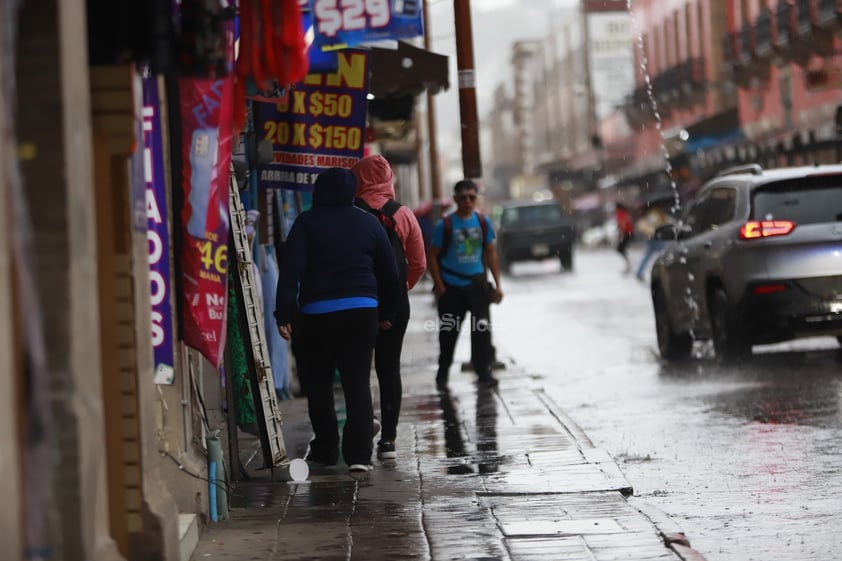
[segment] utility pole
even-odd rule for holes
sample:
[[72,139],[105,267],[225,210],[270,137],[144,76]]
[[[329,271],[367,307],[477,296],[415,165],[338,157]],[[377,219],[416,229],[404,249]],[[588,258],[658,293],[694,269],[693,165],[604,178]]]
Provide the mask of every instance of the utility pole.
[[474,66],[473,45],[471,19],[470,0],[454,0],[454,11],[460,109],[463,171],[465,178],[479,178],[482,174],[482,170],[479,145],[479,129],[476,98],[476,80]]
[[[434,96],[428,89],[426,95],[429,144],[429,155],[433,208],[436,209],[442,197],[441,173],[437,137],[436,114]],[[424,47],[427,51],[431,51],[431,36],[429,12],[430,6],[430,0],[424,0],[423,12],[424,38]],[[437,212],[435,218],[439,218]]]

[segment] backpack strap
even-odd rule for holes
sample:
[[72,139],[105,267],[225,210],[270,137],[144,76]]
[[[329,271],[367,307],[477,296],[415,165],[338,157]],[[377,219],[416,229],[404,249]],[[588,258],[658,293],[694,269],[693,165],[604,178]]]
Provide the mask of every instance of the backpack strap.
[[355,200],[355,206],[374,215],[386,232],[394,253],[399,275],[403,282],[402,286],[404,286],[407,278],[407,260],[404,246],[397,229],[397,222],[393,215],[404,205],[390,198],[380,209],[373,209],[362,199],[358,197]]
[[367,204],[362,198],[356,197],[354,205],[373,214],[388,230],[397,232],[397,223],[394,216],[400,208],[402,204],[392,199],[387,200],[381,209],[374,209]]
[[389,217],[392,218],[400,208],[403,205],[397,201],[393,199],[389,199],[383,206],[380,210],[380,212]]
[[354,206],[355,206],[369,212],[373,213],[374,211],[363,199],[359,197],[355,197],[354,202]]

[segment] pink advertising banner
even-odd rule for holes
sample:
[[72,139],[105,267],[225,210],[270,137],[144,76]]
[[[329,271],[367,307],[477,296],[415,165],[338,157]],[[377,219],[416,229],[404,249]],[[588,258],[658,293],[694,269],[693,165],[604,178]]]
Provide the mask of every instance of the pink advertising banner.
[[228,197],[229,170],[232,150],[233,82],[231,77],[214,80],[208,79],[184,78],[180,80],[180,100],[182,123],[182,175],[183,205],[181,219],[183,238],[181,257],[183,304],[183,342],[199,351],[217,368],[221,363],[225,344],[227,301],[228,241],[229,224]]

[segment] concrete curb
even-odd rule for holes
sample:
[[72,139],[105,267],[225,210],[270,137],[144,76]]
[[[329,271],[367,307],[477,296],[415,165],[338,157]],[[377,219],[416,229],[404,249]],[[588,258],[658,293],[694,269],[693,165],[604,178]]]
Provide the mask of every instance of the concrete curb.
[[[633,486],[629,483],[627,488],[620,491],[628,503],[640,512],[643,516],[649,520],[664,542],[665,546],[672,551],[683,561],[706,561],[705,557],[691,547],[689,540],[678,524],[664,512],[639,498],[633,496]],[[591,456],[590,452],[601,450],[596,448],[584,431],[542,388],[534,392],[551,413],[574,439],[582,452],[587,457]],[[610,461],[598,461],[602,466],[621,478],[627,481],[615,460],[609,454]]]
[[559,422],[574,439],[581,450],[595,447],[593,443],[584,431],[542,388],[532,390],[549,411]]
[[613,480],[623,482],[617,489],[625,498],[633,495],[633,487],[622,472],[614,459],[607,451],[600,448],[596,448],[585,432],[543,389],[532,390],[550,413],[564,428],[576,443],[579,449],[588,462],[598,465],[603,472]]
[[638,497],[628,497],[627,501],[651,522],[663,540],[666,547],[673,551],[684,561],[707,561],[703,555],[691,547],[690,542],[684,532],[676,522],[660,509]]

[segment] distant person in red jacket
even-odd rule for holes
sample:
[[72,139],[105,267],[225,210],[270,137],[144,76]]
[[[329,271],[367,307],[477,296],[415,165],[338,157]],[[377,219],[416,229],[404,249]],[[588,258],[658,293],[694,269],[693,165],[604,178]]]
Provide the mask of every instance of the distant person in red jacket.
[[632,239],[634,231],[633,221],[631,215],[626,207],[620,203],[616,203],[615,217],[617,222],[618,238],[617,250],[623,258],[625,263],[624,274],[631,273],[631,263],[627,253],[627,248]]

